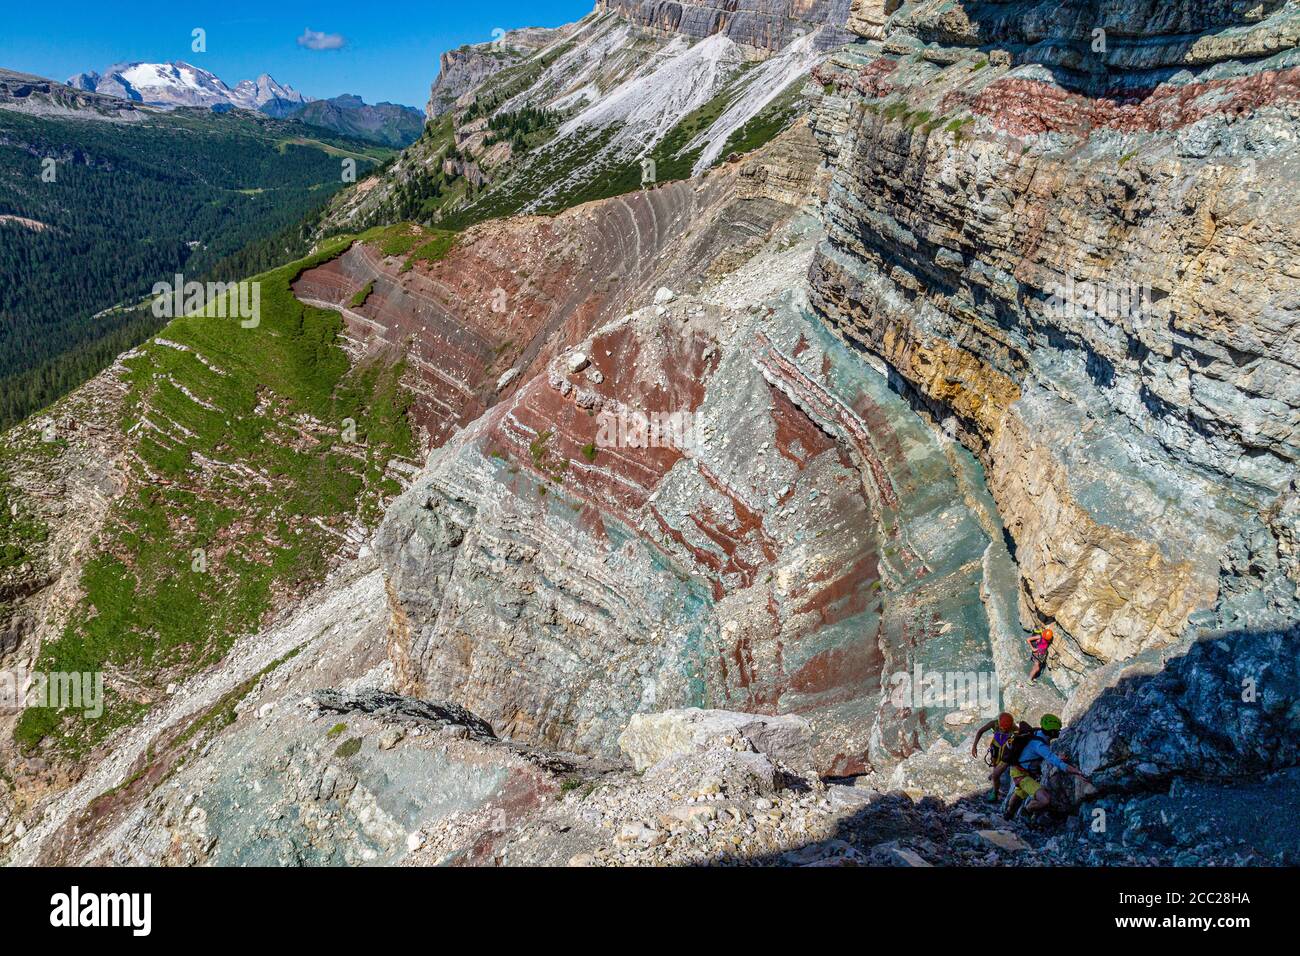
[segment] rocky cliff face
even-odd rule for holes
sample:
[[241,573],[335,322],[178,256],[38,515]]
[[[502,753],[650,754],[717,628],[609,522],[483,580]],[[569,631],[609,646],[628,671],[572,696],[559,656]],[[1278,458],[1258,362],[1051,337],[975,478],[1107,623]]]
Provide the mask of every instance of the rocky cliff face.
[[1249,519],[1273,502],[1295,473],[1300,402],[1296,389],[1295,205],[1286,196],[1296,175],[1295,6],[1276,2],[1242,14],[1227,6],[1116,4],[944,5],[906,4],[821,72],[830,95],[815,124],[836,172],[826,210],[827,235],[811,272],[813,302],[838,334],[889,363],[917,406],[979,455],[1017,552],[1025,611],[1062,632],[1061,665],[1073,674],[1178,640],[1190,615],[1215,604],[1221,551]]
[[627,193],[642,185],[681,180],[762,145],[803,115],[814,91],[807,84],[810,69],[828,55],[828,48],[843,31],[810,12],[807,30],[782,32],[783,42],[761,53],[720,29],[702,33],[648,29],[616,10],[601,7],[574,25],[551,31],[528,31],[448,53],[433,95],[425,134],[388,169],[338,199],[322,223],[322,235],[406,219],[459,227],[520,213],[554,213],[579,203]]
[[[545,340],[490,407],[434,453],[424,474],[389,512],[376,544],[388,576],[393,618],[389,640],[397,688],[407,694],[460,700],[514,740],[610,755],[632,714],[665,707],[703,706],[806,715],[817,723],[816,766],[829,773],[884,768],[936,742],[954,743],[979,714],[976,700],[933,701],[928,709],[891,699],[896,677],[943,666],[985,675],[989,702],[1005,694],[1060,706],[1055,690],[1025,686],[1015,654],[1014,579],[994,509],[970,456],[935,437],[877,373],[817,325],[797,291],[819,232],[814,219],[798,212],[817,187],[807,131],[798,127],[737,168],[568,213],[545,225],[555,237],[600,227],[598,249],[639,249],[640,269],[623,268],[602,299],[549,320]],[[614,236],[603,223],[609,214],[628,231]],[[554,268],[553,279],[568,286],[568,268]]]
[[674,0],[598,0],[597,9],[616,11],[629,21],[643,27],[696,39],[722,34],[737,43],[764,52],[779,50],[796,38],[826,26],[832,28],[821,34],[820,42],[828,48],[849,39],[849,33],[842,29],[848,19],[851,0],[752,0],[706,0],[702,2],[678,2]]
[[[635,192],[618,201],[591,204],[555,217],[525,217],[477,226],[460,233],[442,260],[410,268],[401,257],[385,257],[375,245],[357,244],[345,254],[301,275],[293,287],[299,300],[343,310],[354,333],[370,355],[401,350],[419,382],[410,411],[433,448],[542,373],[557,355],[653,292],[655,277],[669,271],[678,276],[694,273],[697,284],[717,261],[742,254],[788,207],[758,196],[748,204],[733,205],[740,171],[733,169],[702,184],[674,183],[660,189]],[[370,289],[364,302],[354,306],[350,301],[363,288]],[[802,144],[805,160],[813,150],[805,130]],[[802,182],[805,193],[812,180],[805,170]]]
[[439,62],[439,72],[431,88],[426,110],[427,120],[436,120],[453,109],[464,98],[471,95],[491,76],[526,59],[537,51],[567,35],[573,29],[570,25],[552,30],[529,28],[506,31],[500,36],[482,44],[464,46],[442,53]]
[[1212,611],[1197,613],[1181,641],[1096,670],[1072,697],[1064,716],[1074,725],[1065,740],[1095,771],[1101,788],[1122,791],[1158,789],[1185,777],[1228,779],[1283,771],[1300,761],[1296,746],[1300,720],[1295,701],[1300,682],[1296,650],[1300,634],[1300,486],[1294,484],[1258,517],[1252,518],[1228,548],[1220,578],[1220,601]]
[[[420,199],[430,216],[546,207],[553,215],[374,229],[275,274],[284,294],[273,340],[210,339],[199,324],[126,358],[111,409],[139,411],[153,426],[119,458],[56,457],[84,488],[105,488],[97,522],[132,520],[138,468],[166,469],[186,502],[243,508],[226,537],[239,558],[278,520],[277,502],[353,464],[327,428],[364,384],[367,444],[349,499],[323,503],[312,528],[346,527],[324,567],[274,581],[280,616],[199,671],[177,667],[175,694],[151,689],[148,713],[101,744],[76,778],[53,781],[27,758],[21,779],[50,787],[3,811],[9,859],[20,862],[997,864],[1295,862],[1300,840],[1275,809],[1295,801],[1300,600],[1295,226],[1296,4],[858,3],[850,5],[610,4],[541,49],[466,90],[387,178],[355,189],[335,223],[379,212],[426,168],[479,169],[482,194]],[[969,756],[971,731],[997,710],[1066,716],[1061,746],[1095,783],[1053,786],[1067,821],[1043,833],[997,823],[977,803],[985,765]],[[20,648],[46,613],[18,590],[49,587],[59,557],[86,545],[54,507],[36,507],[41,472],[22,466],[0,488],[20,506],[0,530],[32,557],[0,580],[22,607]],[[524,106],[564,114],[510,167],[488,131]],[[585,192],[635,154],[677,163],[655,188]],[[1060,635],[1044,678],[1029,684],[1022,628],[1047,620]],[[216,469],[237,453],[248,463],[210,503],[181,461]],[[799,25],[840,23],[859,38],[829,55]],[[781,88],[816,108],[800,123],[767,109]],[[224,434],[213,421],[252,408],[261,438]],[[394,409],[428,459],[416,469],[389,442],[401,430]],[[70,576],[61,620],[92,619]],[[397,484],[410,482],[369,538],[364,529]],[[178,521],[168,540],[183,554],[201,531]],[[652,135],[650,153],[621,152],[629,130]],[[279,370],[271,391],[246,381],[252,366]],[[337,377],[325,394],[313,390],[320,361]]]

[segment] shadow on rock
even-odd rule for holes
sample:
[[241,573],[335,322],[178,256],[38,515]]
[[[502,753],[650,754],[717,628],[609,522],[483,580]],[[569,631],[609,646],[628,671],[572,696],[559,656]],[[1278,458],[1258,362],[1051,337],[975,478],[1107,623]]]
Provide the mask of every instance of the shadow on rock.
[[1090,775],[1096,787],[1050,769],[1043,780],[1055,795],[1052,807],[1037,820],[1006,822],[983,793],[954,794],[951,801],[869,789],[859,781],[823,780],[826,800],[840,812],[832,836],[744,861],[721,857],[711,862],[806,866],[849,865],[917,866],[950,865],[1294,865],[1300,862],[1300,820],[1280,809],[1300,802],[1300,622],[1287,626],[1226,632],[1200,630],[1190,641],[1131,660],[1095,678],[1074,701],[1056,751]]

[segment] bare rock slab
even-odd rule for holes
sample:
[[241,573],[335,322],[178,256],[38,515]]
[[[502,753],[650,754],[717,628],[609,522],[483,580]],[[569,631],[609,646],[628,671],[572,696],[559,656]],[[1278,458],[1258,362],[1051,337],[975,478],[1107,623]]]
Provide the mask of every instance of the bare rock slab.
[[813,733],[811,724],[804,718],[794,715],[771,716],[712,709],[682,708],[657,713],[634,715],[619,739],[619,745],[640,772],[667,758],[721,748],[752,749],[796,769],[811,767],[813,763]]

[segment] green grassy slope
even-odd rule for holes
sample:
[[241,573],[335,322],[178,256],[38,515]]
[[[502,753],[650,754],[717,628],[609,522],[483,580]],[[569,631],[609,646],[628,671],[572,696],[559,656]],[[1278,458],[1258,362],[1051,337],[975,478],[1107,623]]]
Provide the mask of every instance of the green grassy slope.
[[243,329],[237,320],[194,315],[175,320],[125,362],[129,389],[119,427],[129,436],[131,485],[126,495],[115,503],[81,580],[85,595],[62,636],[45,644],[36,668],[42,671],[107,671],[131,676],[109,695],[105,717],[86,721],[78,714],[30,708],[20,718],[15,737],[29,751],[42,742],[60,753],[76,755],[136,717],[165,685],[220,659],[236,637],[262,625],[277,596],[301,594],[321,580],[354,515],[373,525],[385,498],[399,489],[384,467],[392,458],[414,455],[399,364],[351,366],[338,341],[343,322],[337,312],[306,307],[293,298],[289,286],[302,270],[343,252],[353,240],[341,237],[311,257],[261,275],[261,324]]

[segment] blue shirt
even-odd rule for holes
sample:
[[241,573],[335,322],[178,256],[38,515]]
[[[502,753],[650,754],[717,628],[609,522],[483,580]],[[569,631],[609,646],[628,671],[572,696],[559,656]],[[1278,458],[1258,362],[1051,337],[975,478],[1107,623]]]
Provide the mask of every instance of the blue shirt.
[[1041,736],[1036,734],[1023,749],[1020,759],[1020,763],[1022,767],[1027,763],[1046,761],[1054,767],[1060,770],[1068,770],[1067,764],[1051,751],[1048,742]]

